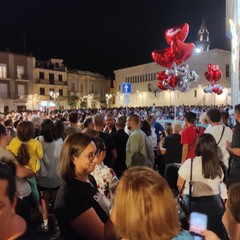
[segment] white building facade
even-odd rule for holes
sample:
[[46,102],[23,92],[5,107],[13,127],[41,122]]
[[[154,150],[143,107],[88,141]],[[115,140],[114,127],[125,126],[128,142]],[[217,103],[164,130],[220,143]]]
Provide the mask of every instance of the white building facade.
[[[163,90],[158,89],[157,85],[158,81],[156,77],[158,72],[165,70],[167,68],[162,67],[154,62],[150,63],[117,70],[114,71],[116,92],[115,99],[115,107],[125,106],[124,97],[121,91],[121,84],[127,82],[132,84],[132,92],[130,95],[130,101],[128,105],[132,107],[143,106],[152,106],[155,102],[156,106],[171,105],[210,105],[231,104],[231,88],[230,75],[231,53],[228,51],[217,49],[213,49],[211,50],[202,52],[198,54],[195,53],[189,60],[184,63],[189,65],[190,70],[196,71],[200,78],[198,82],[192,84],[190,89],[186,92]],[[202,90],[210,84],[205,78],[204,74],[208,69],[208,63],[218,64],[222,73],[222,77],[218,82],[223,88],[223,92],[220,96],[214,93],[206,93]]]

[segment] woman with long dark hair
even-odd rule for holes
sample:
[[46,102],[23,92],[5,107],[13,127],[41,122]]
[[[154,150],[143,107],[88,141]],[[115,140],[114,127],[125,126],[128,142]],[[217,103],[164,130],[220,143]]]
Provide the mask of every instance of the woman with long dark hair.
[[41,231],[48,231],[48,216],[49,208],[48,210],[50,200],[52,200],[52,204],[54,204],[55,198],[59,187],[61,183],[61,179],[57,172],[57,167],[63,142],[62,138],[57,135],[56,127],[51,119],[45,119],[42,123],[40,127],[40,135],[38,138],[42,145],[43,151],[43,157],[41,162],[40,169],[39,173],[37,177],[37,181],[38,189],[40,190],[41,194],[42,213],[43,219],[43,223],[41,226]]
[[[197,144],[195,152],[196,156],[194,159],[187,159],[180,168],[178,174],[179,172],[178,186],[180,190],[184,186],[183,194],[185,199],[188,199],[189,195],[189,190],[190,172],[192,172],[192,179],[191,200],[191,212],[200,212],[206,214],[208,217],[208,229],[214,232],[222,239],[226,239],[226,232],[221,220],[223,213],[223,207],[222,202],[220,196],[220,184],[223,180],[224,176],[221,166],[220,159],[221,161],[221,151],[219,147],[218,147],[214,138],[210,133],[201,135]],[[192,165],[192,171],[191,170],[191,163]]]

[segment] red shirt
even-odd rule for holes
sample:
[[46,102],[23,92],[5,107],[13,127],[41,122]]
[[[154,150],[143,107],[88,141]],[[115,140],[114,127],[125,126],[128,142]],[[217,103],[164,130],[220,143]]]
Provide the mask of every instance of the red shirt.
[[199,126],[199,131],[198,138],[197,135],[197,127],[196,125],[192,125],[184,129],[183,130],[181,133],[181,144],[188,144],[188,152],[187,159],[190,158],[194,158],[195,156],[196,142],[197,144],[196,137],[197,137],[198,139],[200,135],[204,133],[204,129],[200,127]]

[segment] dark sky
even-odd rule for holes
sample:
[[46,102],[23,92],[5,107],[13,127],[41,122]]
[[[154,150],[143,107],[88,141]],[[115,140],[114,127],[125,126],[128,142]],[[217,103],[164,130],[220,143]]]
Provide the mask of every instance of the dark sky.
[[5,50],[7,46],[12,52],[24,52],[24,35],[25,39],[27,52],[32,52],[37,59],[44,60],[51,58],[63,58],[68,67],[98,72],[107,76],[112,75],[113,70],[145,63],[152,61],[151,56],[151,52],[156,49],[165,49],[167,46],[164,36],[165,29],[186,22],[190,25],[190,31],[186,42],[195,42],[197,37],[197,32],[199,28],[203,17],[205,17],[212,43],[211,48],[216,48],[229,49],[230,44],[225,33],[225,0],[57,0],[1,0],[0,29],[1,27],[0,44],[0,49]]

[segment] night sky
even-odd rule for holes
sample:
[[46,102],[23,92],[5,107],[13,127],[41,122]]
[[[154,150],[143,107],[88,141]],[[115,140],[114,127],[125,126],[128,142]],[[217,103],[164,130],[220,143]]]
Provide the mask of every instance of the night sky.
[[0,21],[1,25],[0,50],[4,50],[8,47],[12,52],[24,53],[25,50],[32,53],[37,59],[44,60],[52,58],[62,58],[69,68],[73,68],[95,72],[103,74],[107,77],[112,76],[115,69],[118,69],[151,62],[151,52],[156,49],[165,49],[167,46],[164,36],[165,29],[187,22],[190,26],[190,31],[186,42],[195,42],[197,39],[197,32],[199,28],[203,17],[205,17],[209,32],[210,32],[211,48],[230,49],[230,44],[225,32],[225,0],[57,0],[1,0],[1,8]]

